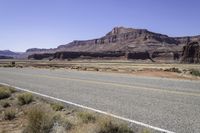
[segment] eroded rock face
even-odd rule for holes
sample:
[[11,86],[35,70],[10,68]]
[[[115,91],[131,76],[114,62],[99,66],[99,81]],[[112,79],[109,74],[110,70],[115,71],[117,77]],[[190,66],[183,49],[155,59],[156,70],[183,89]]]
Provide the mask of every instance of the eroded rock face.
[[148,52],[129,52],[129,53],[121,51],[111,51],[109,52],[57,52],[53,54],[45,54],[47,53],[41,54],[34,54],[29,56],[28,58],[30,59],[34,59],[38,60],[47,59],[51,60],[54,59],[61,59],[59,60],[67,59],[71,60],[72,59],[140,59],[144,60],[149,59],[151,60],[150,55]]
[[197,42],[193,42],[189,43],[185,46],[183,47],[182,58],[182,62],[185,63],[200,63],[200,44]]
[[29,56],[28,58],[31,59],[41,60],[44,59],[62,59],[60,60],[67,59],[78,59],[76,58],[83,59],[107,59],[105,58],[111,59],[115,59],[124,58],[125,56],[125,52],[117,51],[113,52],[57,52],[53,54],[45,54],[47,53],[41,54],[34,54]]
[[127,55],[127,59],[139,59],[144,60],[148,59],[153,60],[150,58],[150,54],[146,51],[147,52],[136,52],[128,53]]
[[151,59],[157,60],[155,59],[160,60],[167,60],[165,61],[170,60],[179,61],[180,57],[180,53],[179,52],[169,51],[157,51],[153,52],[151,57],[153,58]]
[[53,59],[54,55],[55,54],[45,53],[43,54],[33,54],[28,56],[28,59],[43,60],[41,59]]

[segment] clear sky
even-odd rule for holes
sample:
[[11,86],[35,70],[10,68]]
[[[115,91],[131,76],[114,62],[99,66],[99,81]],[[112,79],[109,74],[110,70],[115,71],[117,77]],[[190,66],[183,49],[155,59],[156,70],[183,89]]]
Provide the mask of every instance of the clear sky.
[[26,49],[35,47],[40,48],[54,48],[61,44],[65,44],[74,40],[86,40],[100,37],[110,31],[113,27],[118,26],[137,28],[144,28],[148,30],[165,34],[172,36],[177,36],[196,35],[200,34],[200,0],[0,0],[0,49],[2,50],[9,49],[15,51],[25,51]]

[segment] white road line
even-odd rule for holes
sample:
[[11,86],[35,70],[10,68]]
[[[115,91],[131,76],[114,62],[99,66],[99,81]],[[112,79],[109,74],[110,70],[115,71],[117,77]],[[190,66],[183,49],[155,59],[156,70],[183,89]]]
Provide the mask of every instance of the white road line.
[[9,86],[15,88],[19,90],[24,91],[38,95],[44,97],[52,99],[58,101],[68,104],[79,107],[85,109],[100,113],[105,115],[109,116],[122,120],[132,123],[142,126],[158,131],[165,133],[176,133],[168,130],[167,130],[157,127],[153,126],[140,122],[126,118],[120,116],[105,112],[106,111],[103,111],[89,107],[82,105],[78,104],[68,101],[57,98],[47,95],[39,93],[25,89],[15,86],[9,85],[10,84],[0,82],[0,84],[7,86]]

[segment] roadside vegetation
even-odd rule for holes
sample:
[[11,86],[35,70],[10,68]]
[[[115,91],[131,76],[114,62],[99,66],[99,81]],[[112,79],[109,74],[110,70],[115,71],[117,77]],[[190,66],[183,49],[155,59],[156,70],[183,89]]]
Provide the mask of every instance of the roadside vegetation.
[[192,69],[190,72],[191,75],[200,77],[200,71],[195,69]]
[[78,115],[82,122],[85,123],[91,123],[89,122],[93,123],[97,120],[96,119],[94,115],[88,112],[84,112],[82,111],[83,112],[78,112]]
[[11,108],[7,109],[3,112],[3,119],[6,120],[13,120],[16,116],[16,110]]
[[1,95],[0,104],[0,133],[14,133],[18,132],[23,133],[143,133],[143,130],[137,130],[128,126],[125,122],[96,113],[92,112],[89,112],[85,110],[66,107],[61,103],[57,102],[50,102],[43,98],[34,96],[29,93],[17,91],[13,88],[0,85],[0,97]]
[[51,106],[54,111],[60,111],[65,108],[64,107],[62,104],[58,103],[51,103]]
[[182,73],[181,69],[180,71],[179,68],[172,67],[174,68],[168,68],[163,71],[165,71],[169,72]]
[[12,88],[8,87],[3,87],[5,86],[0,85],[0,100],[3,99],[8,98],[12,95],[10,94],[14,92]]
[[23,105],[31,103],[33,100],[33,98],[32,94],[28,93],[21,93],[23,94],[19,94],[17,98],[18,98],[18,103],[21,105]]

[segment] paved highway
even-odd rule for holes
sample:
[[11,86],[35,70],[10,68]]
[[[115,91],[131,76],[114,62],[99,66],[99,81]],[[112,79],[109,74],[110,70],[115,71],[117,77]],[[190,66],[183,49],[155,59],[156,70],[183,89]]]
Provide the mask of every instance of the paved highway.
[[98,72],[94,72],[74,71],[61,69],[55,70],[28,68],[0,68],[0,82],[27,89],[36,92],[72,102],[103,111],[105,111],[116,115],[134,120],[157,127],[171,131],[181,133],[200,133],[200,82],[198,81],[176,80],[172,79],[144,77],[139,77],[127,74],[117,74]]

